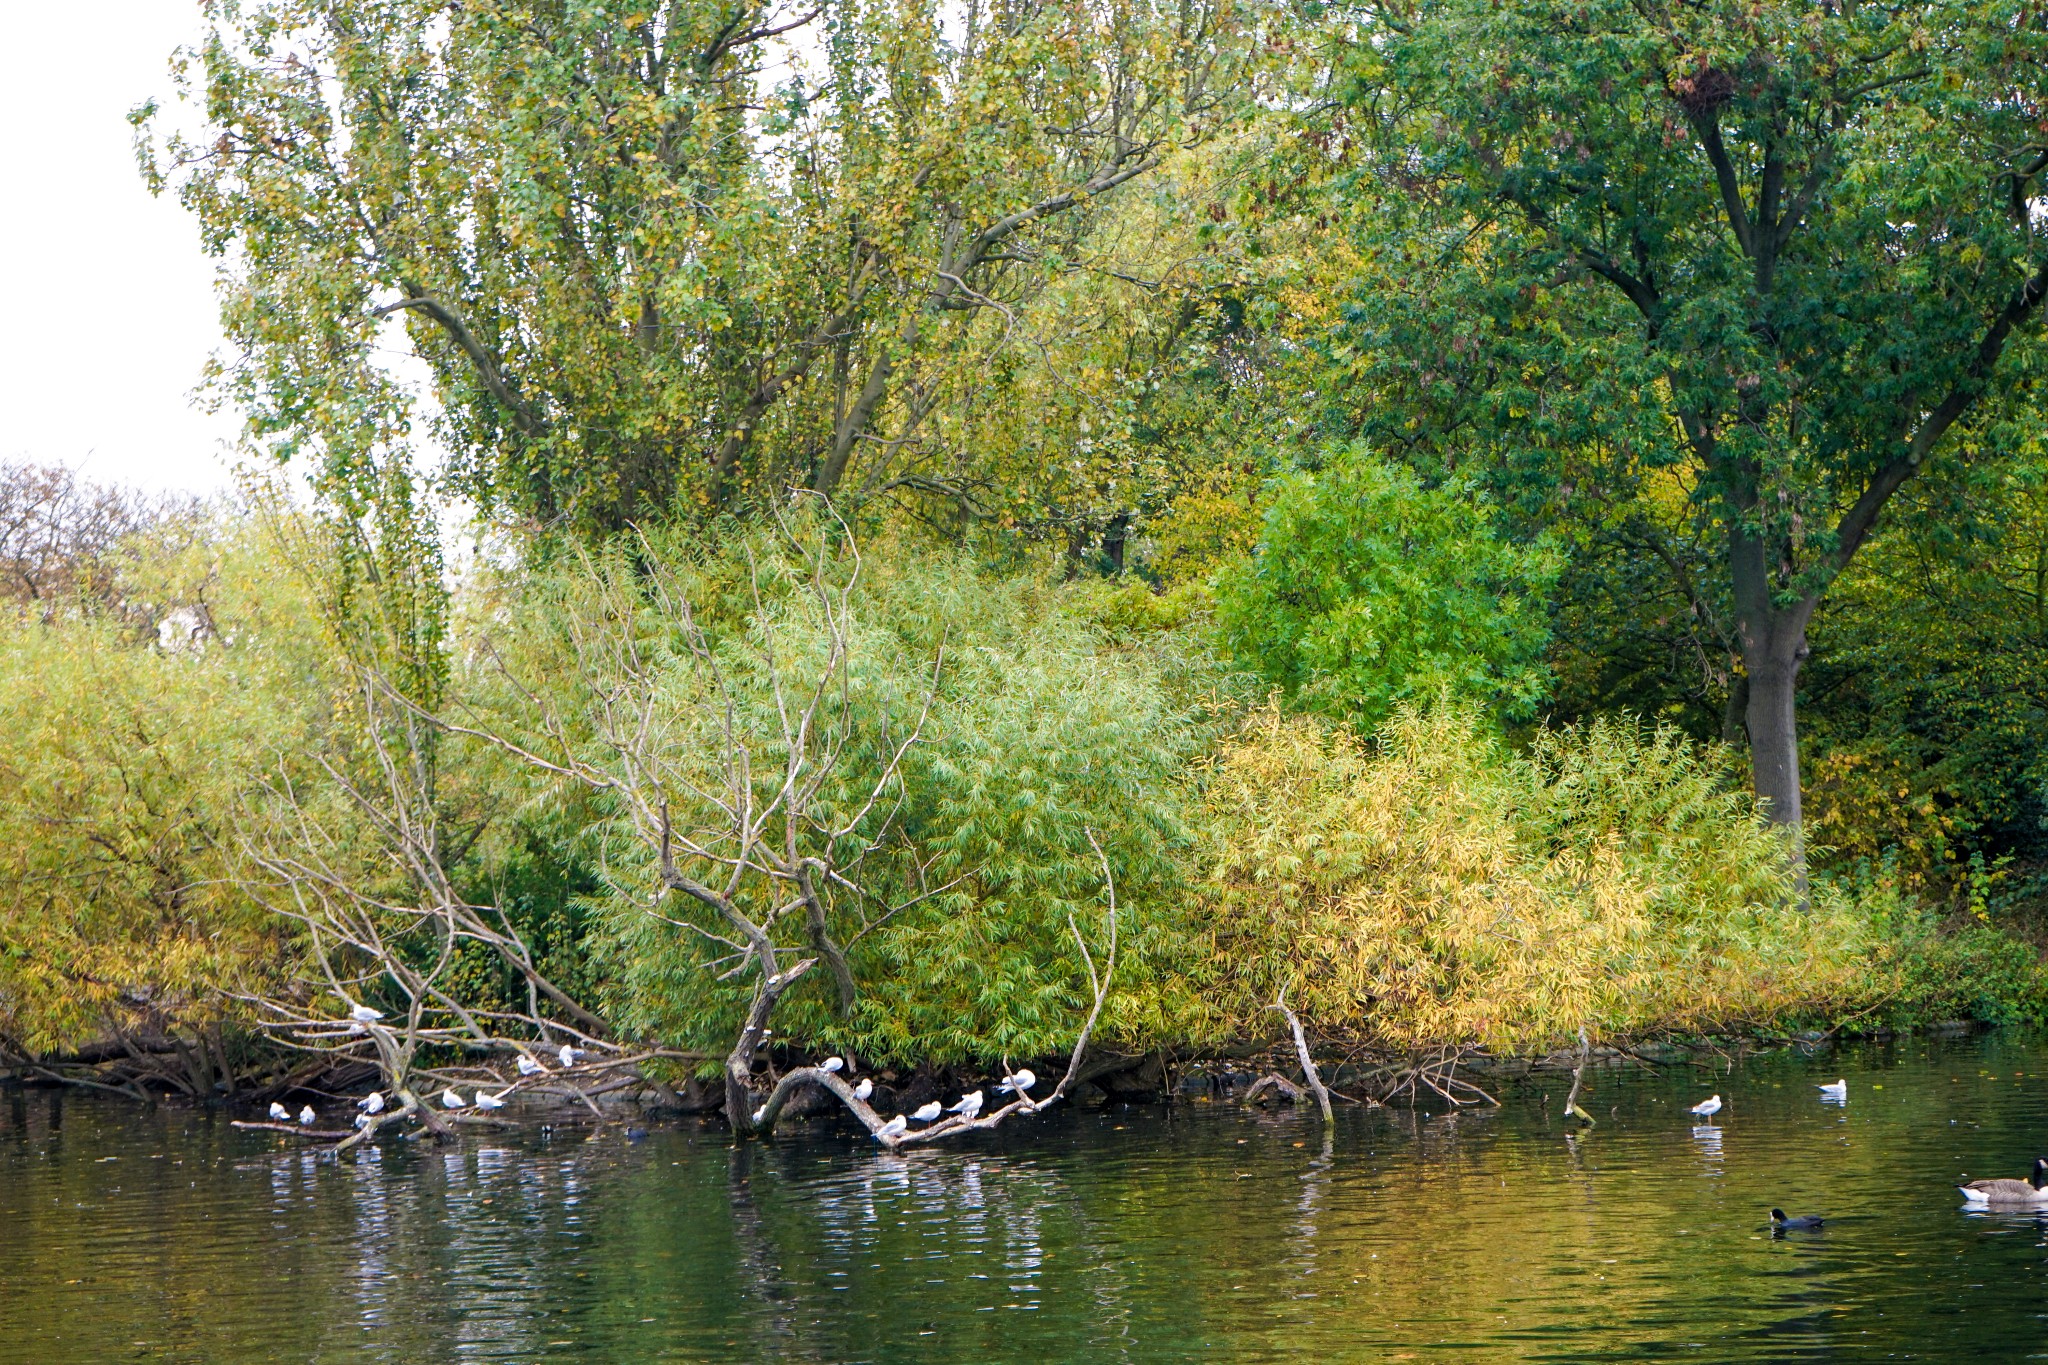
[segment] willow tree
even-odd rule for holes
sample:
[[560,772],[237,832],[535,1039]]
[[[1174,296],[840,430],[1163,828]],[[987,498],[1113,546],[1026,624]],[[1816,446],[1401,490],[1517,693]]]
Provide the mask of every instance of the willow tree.
[[[1378,10],[1375,41],[1358,49],[1348,120],[1373,130],[1370,211],[1358,218],[1385,282],[1353,317],[1343,356],[1380,386],[1375,421],[1387,440],[1459,455],[1548,508],[1611,515],[1641,487],[1682,488],[1682,529],[1714,547],[1707,576],[1688,585],[1696,611],[1724,603],[1748,688],[1745,719],[1757,790],[1776,821],[1796,826],[1802,813],[1794,698],[1811,620],[1831,585],[1873,535],[1898,490],[1931,462],[1993,463],[2013,444],[2011,423],[2029,423],[2041,365],[2038,314],[2048,286],[2048,229],[2038,205],[2048,146],[2048,18],[2033,4],[1955,0],[1924,4],[1502,0],[1435,0]],[[1925,534],[1922,507],[1895,534]]]
[[369,423],[402,437],[412,418],[391,358],[396,321],[430,376],[437,423],[469,492],[487,502],[600,530],[684,497],[715,504],[801,482],[823,493],[912,485],[931,476],[936,415],[981,403],[1038,338],[1018,317],[1046,284],[1079,270],[1118,273],[1114,251],[1078,248],[1101,211],[1247,107],[1263,23],[1226,0],[1063,0],[942,7],[923,0],[850,0],[812,7],[767,0],[208,0],[209,36],[181,59],[187,91],[207,120],[203,136],[151,138],[151,109],[138,111],[149,170],[200,218],[208,248],[226,258],[225,326],[244,356],[220,377],[282,451]]

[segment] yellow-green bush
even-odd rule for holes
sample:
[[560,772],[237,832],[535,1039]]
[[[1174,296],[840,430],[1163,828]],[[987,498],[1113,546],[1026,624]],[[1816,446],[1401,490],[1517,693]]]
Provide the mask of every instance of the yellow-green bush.
[[1545,735],[1528,756],[1511,756],[1466,709],[1402,709],[1372,747],[1337,727],[1268,710],[1220,748],[1204,777],[1201,821],[1215,1007],[1247,1030],[1283,988],[1320,1030],[1406,1045],[1469,1041],[1501,1048],[1541,1047],[1568,1039],[1583,1025],[1597,1034],[1771,1017],[1814,1003],[1861,999],[1872,991],[1864,928],[1849,908],[1822,899],[1802,910],[1786,875],[1782,848],[1715,767],[1672,736],[1617,723]]

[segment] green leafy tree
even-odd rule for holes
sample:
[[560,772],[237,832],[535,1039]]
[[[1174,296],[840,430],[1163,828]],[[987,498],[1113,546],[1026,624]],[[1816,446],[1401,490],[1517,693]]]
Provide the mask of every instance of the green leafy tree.
[[[280,454],[312,455],[353,479],[371,450],[409,439],[414,400],[389,364],[396,318],[431,377],[440,434],[468,491],[486,503],[600,530],[691,497],[718,504],[802,482],[825,494],[963,490],[953,453],[972,448],[975,428],[1016,425],[1006,386],[1061,336],[1098,330],[1035,301],[1075,274],[1156,284],[1090,229],[1178,152],[1230,125],[1251,94],[1267,18],[1241,14],[1229,0],[1195,3],[970,5],[949,19],[933,4],[867,0],[812,9],[770,2],[717,6],[643,0],[518,0],[474,6],[435,0],[210,0],[208,38],[185,58],[190,92],[209,121],[204,137],[143,147],[148,172],[197,214],[207,248],[233,262],[223,298],[226,332],[245,358],[218,378]],[[1079,393],[1102,390],[1105,373],[1088,366],[1066,376]]]
[[1256,552],[1218,577],[1219,620],[1231,648],[1294,698],[1370,728],[1379,724],[1399,701],[1434,697],[1441,692],[1499,703],[1523,714],[1544,692],[1549,678],[1540,657],[1547,637],[1541,598],[1556,566],[1546,547],[1509,544],[1494,533],[1486,507],[1461,486],[1425,487],[1413,472],[1355,447],[1337,452],[1320,471],[1287,474],[1276,482]]
[[[1356,309],[1335,357],[1373,390],[1371,428],[1413,451],[1476,454],[1525,511],[1576,514],[1709,546],[1709,573],[1690,595],[1702,616],[1726,603],[1725,631],[1742,663],[1754,782],[1775,820],[1796,825],[1802,816],[1795,697],[1810,624],[1830,586],[1870,538],[1898,492],[1929,464],[1995,462],[2034,429],[2040,305],[2048,289],[2048,225],[2040,215],[2048,31],[2037,8],[2004,0],[1915,6],[1454,0],[1377,11],[1374,41],[1358,47],[1347,121],[1368,123],[1376,147],[1360,180],[1359,233],[1378,262],[1369,304]],[[1637,516],[1641,490],[1676,483],[1677,517]],[[1917,507],[1903,533],[1926,534],[1930,523]]]

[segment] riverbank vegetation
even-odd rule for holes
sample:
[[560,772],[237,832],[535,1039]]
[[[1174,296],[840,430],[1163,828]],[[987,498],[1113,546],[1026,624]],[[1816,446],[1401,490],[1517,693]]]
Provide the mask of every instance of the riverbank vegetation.
[[[207,1095],[373,1077],[424,1122],[444,1086],[595,1099],[623,1088],[771,1128],[795,1089],[831,1090],[875,1129],[883,1115],[806,1060],[829,1051],[899,1083],[1060,1058],[1066,1090],[1114,1059],[1264,1049],[1297,1016],[1314,1046],[1531,1053],[1641,1036],[2043,1016],[2048,990],[2035,947],[2048,871],[2048,636],[2038,314],[2048,277],[2034,90],[2048,41],[2032,12],[1974,3],[1914,12],[1432,5],[1410,12],[1238,7],[656,11],[590,4],[217,6],[184,69],[208,138],[139,134],[146,170],[192,209],[226,266],[220,395],[251,414],[245,493],[213,506],[158,506],[22,464],[1,480],[0,1063],[23,1076]],[[453,496],[474,516],[461,555],[436,511]]]

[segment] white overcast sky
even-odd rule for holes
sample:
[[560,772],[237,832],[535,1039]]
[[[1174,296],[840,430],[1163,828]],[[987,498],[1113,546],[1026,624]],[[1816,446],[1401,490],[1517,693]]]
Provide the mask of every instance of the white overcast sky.
[[0,0],[0,182],[8,188],[0,216],[0,252],[11,265],[7,326],[0,328],[0,459],[21,457],[78,468],[93,479],[208,493],[227,486],[237,420],[231,413],[211,418],[190,402],[206,358],[220,343],[211,288],[214,263],[201,253],[193,224],[172,198],[151,199],[135,170],[126,113],[151,96],[170,104],[169,54],[202,31],[197,0],[97,0],[89,6],[40,0]]

